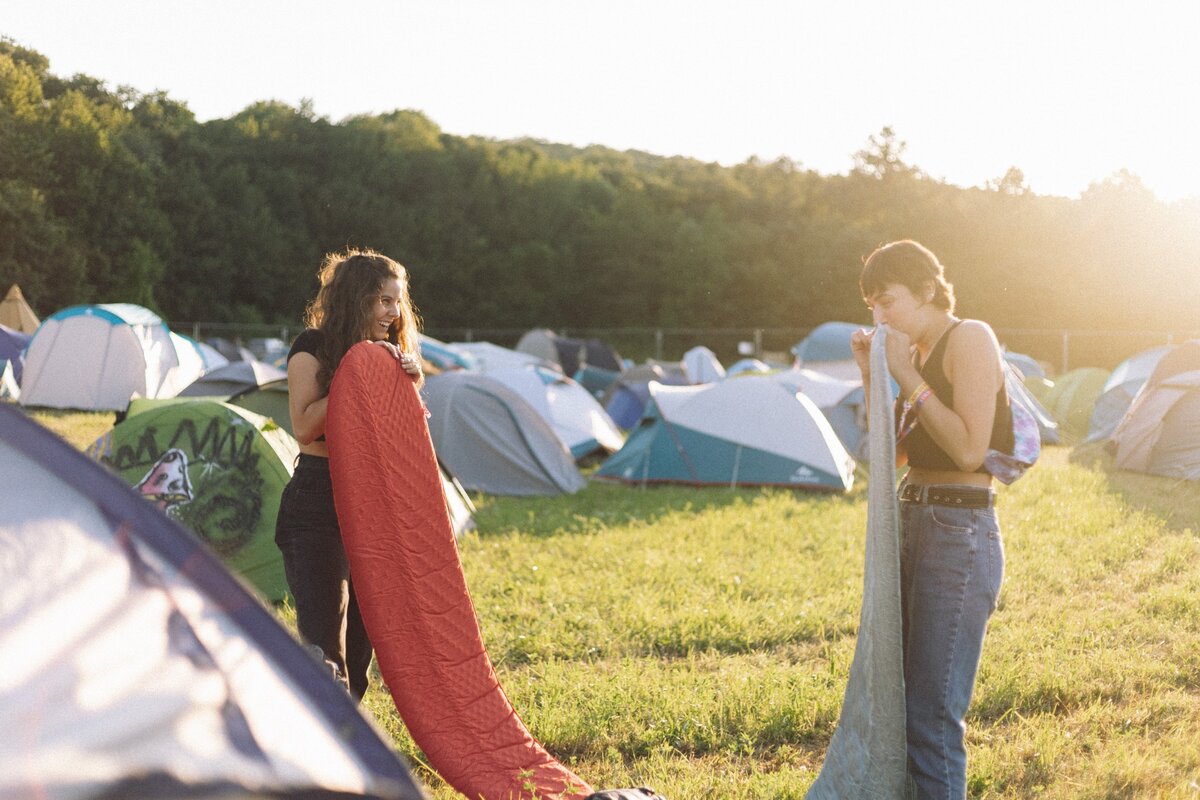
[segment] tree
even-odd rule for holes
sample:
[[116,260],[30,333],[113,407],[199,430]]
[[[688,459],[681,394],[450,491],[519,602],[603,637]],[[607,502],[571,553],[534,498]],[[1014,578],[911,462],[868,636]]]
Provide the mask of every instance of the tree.
[[1029,191],[1023,171],[1013,165],[999,178],[988,182],[988,188],[1005,195],[1016,196],[1023,195]]
[[915,175],[918,171],[903,161],[902,156],[907,147],[907,143],[898,139],[894,130],[889,126],[884,126],[878,134],[870,136],[866,147],[854,153],[855,167],[853,171],[879,179],[883,179],[896,175]]

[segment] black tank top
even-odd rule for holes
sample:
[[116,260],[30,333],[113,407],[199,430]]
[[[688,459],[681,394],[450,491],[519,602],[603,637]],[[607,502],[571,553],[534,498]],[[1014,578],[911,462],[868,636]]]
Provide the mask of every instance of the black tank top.
[[[919,422],[903,440],[909,466],[923,469],[939,471],[961,471],[950,456],[936,443]],[[919,363],[919,354],[914,355],[914,364],[937,398],[950,409],[954,409],[953,386],[945,375],[943,364],[946,347],[951,334],[962,320],[956,320],[940,338],[922,368]],[[996,396],[995,414],[989,448],[1011,455],[1013,448],[1012,417],[1006,390],[1002,381]],[[896,416],[898,422],[902,405],[902,397],[896,400]],[[974,472],[987,473],[986,469],[981,466]]]

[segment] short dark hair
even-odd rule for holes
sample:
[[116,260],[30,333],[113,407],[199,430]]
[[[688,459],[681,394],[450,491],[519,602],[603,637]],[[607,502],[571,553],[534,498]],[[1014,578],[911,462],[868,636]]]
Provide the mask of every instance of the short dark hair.
[[896,283],[905,286],[915,295],[923,294],[927,287],[932,285],[933,293],[932,304],[953,313],[956,302],[952,284],[946,280],[943,266],[933,252],[914,240],[899,240],[879,246],[865,259],[860,279],[860,289],[864,297],[868,298],[883,290],[889,284]]

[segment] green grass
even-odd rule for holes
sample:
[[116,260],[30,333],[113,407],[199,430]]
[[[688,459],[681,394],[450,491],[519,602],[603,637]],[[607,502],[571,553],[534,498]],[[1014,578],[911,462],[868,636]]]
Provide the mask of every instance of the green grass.
[[[633,489],[597,484],[572,497],[543,499],[477,497],[479,530],[461,541],[462,558],[486,642],[505,691],[528,726],[547,748],[595,786],[651,785],[670,798],[800,798],[816,775],[839,710],[853,648],[861,595],[865,494],[862,482],[846,497],[763,490]],[[1049,449],[1028,477],[1000,491],[999,508],[1006,544],[1007,570],[1000,608],[993,618],[968,724],[971,798],[1200,798],[1200,485],[1117,471],[1101,448]],[[374,687],[365,706],[411,762],[436,799],[458,796],[428,770],[383,689]],[[33,415],[82,447],[109,427],[111,415]]]

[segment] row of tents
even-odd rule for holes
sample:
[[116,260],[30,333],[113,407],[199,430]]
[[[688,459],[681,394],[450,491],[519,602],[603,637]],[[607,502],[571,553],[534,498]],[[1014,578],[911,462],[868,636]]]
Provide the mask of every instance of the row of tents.
[[[776,368],[746,358],[726,370],[709,349],[694,348],[679,362],[649,362],[631,367],[611,349],[583,340],[568,345],[578,373],[592,368],[590,352],[608,353],[607,379],[591,391],[563,372],[562,350],[547,330],[523,336],[525,351],[484,342],[448,343],[422,337],[422,354],[432,369],[423,394],[431,413],[430,434],[445,472],[446,494],[459,531],[471,526],[469,491],[511,495],[549,495],[575,492],[587,485],[579,466],[600,462],[592,477],[625,484],[774,485],[831,491],[848,491],[865,445],[865,404],[861,384],[836,375],[849,362],[849,323],[832,323],[813,332],[816,343],[800,343],[794,353],[803,366]],[[23,400],[36,399],[46,386],[60,386],[63,393],[90,386],[88,398],[109,398],[108,407],[118,409],[122,420],[89,450],[172,515],[197,531],[268,596],[282,596],[282,573],[271,537],[279,492],[290,475],[297,446],[291,436],[285,372],[255,359],[204,369],[183,388],[162,388],[179,377],[180,352],[191,345],[143,308],[104,306],[70,308],[46,320],[26,346]],[[1089,412],[1093,419],[1124,398],[1117,423],[1158,362],[1145,355],[1123,364],[1106,379],[1112,391]],[[1046,407],[1044,439],[1057,434],[1052,420],[1063,403],[1084,403],[1095,372],[1039,384]],[[1179,393],[1190,362],[1177,354],[1163,363],[1179,367],[1169,377],[1155,380]],[[1187,409],[1193,401],[1184,390],[1172,408]],[[32,358],[41,352],[64,355],[56,370],[54,358]],[[1157,456],[1148,460],[1150,471],[1163,469]],[[79,399],[62,405],[88,407]],[[155,384],[160,392],[140,391]]]

